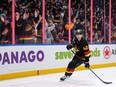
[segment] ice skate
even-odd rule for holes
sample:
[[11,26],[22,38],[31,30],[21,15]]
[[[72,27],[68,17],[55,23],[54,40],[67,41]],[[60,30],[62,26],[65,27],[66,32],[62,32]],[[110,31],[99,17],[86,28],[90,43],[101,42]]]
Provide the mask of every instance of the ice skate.
[[68,76],[62,76],[60,79],[60,81],[64,81],[70,77]]

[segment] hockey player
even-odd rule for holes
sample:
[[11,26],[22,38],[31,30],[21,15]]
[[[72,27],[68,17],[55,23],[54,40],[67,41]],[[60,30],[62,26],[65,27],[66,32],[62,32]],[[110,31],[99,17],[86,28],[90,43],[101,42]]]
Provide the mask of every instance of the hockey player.
[[67,50],[69,50],[73,48],[75,48],[75,52],[76,52],[72,60],[73,61],[70,61],[68,65],[65,73],[63,77],[60,78],[61,81],[65,81],[64,80],[72,75],[76,67],[77,67],[84,63],[85,64],[85,68],[89,68],[90,67],[89,60],[90,56],[90,52],[89,47],[87,42],[83,37],[83,31],[80,29],[78,29],[75,34],[75,37],[72,43],[66,46]]

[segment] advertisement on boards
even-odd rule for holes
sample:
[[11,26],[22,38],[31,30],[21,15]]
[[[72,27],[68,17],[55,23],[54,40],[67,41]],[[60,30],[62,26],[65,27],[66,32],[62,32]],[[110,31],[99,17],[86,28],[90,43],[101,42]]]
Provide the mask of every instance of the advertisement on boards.
[[[72,58],[74,54],[66,49],[66,45],[47,45],[39,46],[33,45],[35,46],[12,46],[0,47],[0,70],[1,70],[0,74],[4,74],[18,72],[28,71],[35,70],[53,69],[54,68],[62,68],[66,67],[69,62]],[[91,54],[90,63],[93,64],[102,64],[116,62],[116,57],[115,59],[116,53],[116,46],[114,45],[90,45]]]

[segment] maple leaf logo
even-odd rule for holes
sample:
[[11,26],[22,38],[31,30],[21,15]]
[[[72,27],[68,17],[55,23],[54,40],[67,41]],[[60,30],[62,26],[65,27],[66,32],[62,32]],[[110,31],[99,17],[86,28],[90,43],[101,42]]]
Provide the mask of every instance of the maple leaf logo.
[[103,54],[104,52],[104,56],[107,60],[110,56],[110,49],[107,45],[104,49]]
[[110,51],[107,49],[105,51],[105,56],[109,56]]

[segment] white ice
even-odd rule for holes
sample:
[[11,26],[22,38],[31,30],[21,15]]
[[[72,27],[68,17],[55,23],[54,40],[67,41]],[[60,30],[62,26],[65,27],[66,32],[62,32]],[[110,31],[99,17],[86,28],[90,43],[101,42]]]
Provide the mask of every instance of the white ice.
[[76,70],[70,78],[63,82],[61,82],[59,81],[60,77],[64,75],[64,73],[58,73],[52,74],[42,75],[34,76],[30,77],[20,78],[15,79],[7,80],[0,81],[0,87],[116,87],[116,67],[111,67],[107,68],[93,69],[92,69],[103,81],[108,82],[112,82],[112,84],[105,84],[96,77],[90,70],[77,71]]

